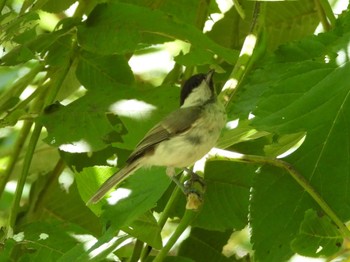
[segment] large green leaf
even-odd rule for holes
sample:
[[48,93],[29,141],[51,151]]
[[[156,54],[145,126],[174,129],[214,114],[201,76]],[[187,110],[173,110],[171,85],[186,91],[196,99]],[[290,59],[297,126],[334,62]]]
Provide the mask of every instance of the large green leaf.
[[[211,40],[195,27],[180,21],[174,17],[158,10],[154,10],[134,5],[113,2],[115,3],[104,4],[98,5],[91,14],[83,26],[80,26],[78,32],[79,41],[83,47],[93,52],[104,54],[118,53],[120,54],[134,51],[150,44],[161,43],[175,39],[187,41],[194,45],[203,49],[208,49],[230,63],[234,63],[238,54],[237,52],[223,47],[217,44]],[[132,23],[130,23],[130,17],[132,17]]]
[[[305,141],[297,151],[289,156],[285,160],[293,165],[311,184],[320,194],[343,221],[347,221],[350,217],[350,191],[349,175],[350,165],[349,124],[346,116],[350,114],[350,107],[349,98],[350,90],[348,84],[350,80],[348,58],[342,51],[350,40],[349,33],[341,26],[338,31],[322,35],[316,38],[308,39],[299,44],[289,45],[289,52],[295,51],[294,56],[289,53],[294,62],[282,62],[284,52],[280,50],[276,55],[275,61],[281,61],[276,65],[265,64],[263,71],[270,82],[263,96],[259,98],[253,113],[256,117],[252,124],[256,129],[283,134],[302,132],[306,133]],[[251,213],[252,237],[257,259],[264,261],[283,261],[293,254],[289,243],[294,239],[302,221],[306,210],[312,208],[316,210],[320,209],[310,197],[286,172],[272,168],[263,168],[256,178],[252,198]],[[321,46],[328,45],[325,53],[315,52],[311,53],[315,58],[310,57],[309,49],[318,40]],[[334,58],[334,52],[338,52],[338,57]],[[339,34],[343,28],[345,33]]]

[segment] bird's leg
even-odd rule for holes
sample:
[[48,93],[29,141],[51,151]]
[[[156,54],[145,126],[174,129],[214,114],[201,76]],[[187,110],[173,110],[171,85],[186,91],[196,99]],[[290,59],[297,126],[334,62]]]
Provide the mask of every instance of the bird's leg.
[[187,199],[186,209],[195,210],[199,210],[203,203],[203,196],[206,189],[206,185],[204,179],[200,176],[191,170],[187,168],[183,169],[188,173],[190,174],[190,179],[185,182],[185,188]]
[[203,188],[205,189],[206,188],[206,184],[203,178],[196,173],[192,170],[188,168],[184,168],[185,171],[191,175],[191,176],[190,180],[186,181],[186,185],[187,183],[191,184],[188,186],[192,186],[194,183],[198,182],[202,187]]
[[[183,185],[176,176],[175,169],[170,167],[168,167],[166,172],[167,174],[183,192],[186,196],[189,200],[189,198],[193,199],[194,194],[195,198],[199,200],[195,202],[202,202],[203,200],[203,195],[206,189],[206,185],[204,179],[200,176],[191,170],[187,168],[184,168],[184,172],[185,170],[189,175],[190,173],[190,179],[186,181]],[[200,204],[195,204],[196,207]]]
[[177,177],[177,175],[174,168],[170,167],[169,166],[166,170],[166,173],[177,186],[182,190],[184,194],[186,194],[186,190],[185,186],[181,183]]
[[206,184],[203,178],[197,174],[192,170],[187,168],[183,169],[188,173],[190,174],[190,179],[185,182],[185,190],[187,195],[191,193],[193,193],[197,194],[199,198],[203,198],[202,197],[206,189]]

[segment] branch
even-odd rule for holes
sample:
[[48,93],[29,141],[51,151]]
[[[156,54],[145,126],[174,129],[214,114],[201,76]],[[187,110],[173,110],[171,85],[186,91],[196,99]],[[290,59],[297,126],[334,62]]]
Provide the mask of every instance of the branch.
[[162,248],[153,261],[154,262],[159,262],[164,260],[170,250],[189,225],[191,225],[192,221],[197,217],[198,212],[190,210],[187,209],[179,225],[176,227],[175,231],[170,238],[164,247]]
[[322,209],[332,220],[338,227],[343,236],[350,239],[350,231],[317,191],[311,185],[291,164],[285,161],[278,159],[265,157],[263,156],[245,155],[237,153],[219,149],[213,148],[209,153],[206,160],[229,161],[256,164],[266,164],[280,168],[286,170],[299,185],[309,194]]

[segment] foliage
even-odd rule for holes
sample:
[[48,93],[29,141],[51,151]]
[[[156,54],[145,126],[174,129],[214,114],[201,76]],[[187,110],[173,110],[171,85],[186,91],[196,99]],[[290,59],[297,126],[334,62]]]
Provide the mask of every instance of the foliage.
[[[74,15],[66,11],[75,1],[30,0],[18,1],[0,1],[0,36],[3,52],[0,62],[0,177],[2,242],[0,261],[102,261],[106,260],[155,261],[286,261],[296,254],[329,259],[349,257],[348,243],[350,232],[343,224],[350,220],[349,137],[349,69],[350,15],[348,9],[336,17],[326,0],[282,1],[276,2],[232,1],[236,4],[223,13],[215,1],[172,0],[152,1],[76,1]],[[225,157],[214,156],[206,162],[204,173],[206,184],[203,206],[198,211],[186,210],[186,198],[169,180],[163,167],[139,170],[100,203],[86,206],[86,201],[109,176],[124,164],[131,151],[150,127],[178,106],[179,84],[195,72],[205,72],[214,67],[217,88],[225,87],[220,99],[228,93],[227,112],[229,121],[218,143],[218,147],[241,154]],[[173,54],[174,69],[140,74],[131,65],[131,60],[144,54],[153,54],[164,50]],[[320,22],[325,32],[312,35]],[[208,33],[203,33],[204,26],[210,22],[214,25]],[[211,21],[214,13],[222,13],[221,20]],[[235,91],[226,88],[230,84],[237,83]],[[258,41],[251,45],[252,33]],[[190,231],[186,237],[181,237],[186,229]],[[149,67],[156,61],[147,61]],[[11,190],[14,181],[17,190]]]

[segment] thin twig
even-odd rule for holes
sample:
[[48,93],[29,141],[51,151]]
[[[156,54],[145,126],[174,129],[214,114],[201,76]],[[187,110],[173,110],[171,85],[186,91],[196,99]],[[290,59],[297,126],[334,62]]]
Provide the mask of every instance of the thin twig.
[[332,209],[317,191],[311,185],[294,167],[294,166],[287,162],[279,159],[265,157],[263,156],[245,155],[224,150],[218,149],[213,149],[208,155],[208,160],[218,160],[239,162],[255,164],[266,164],[280,168],[286,170],[299,185],[309,194],[322,209],[332,220],[339,228],[340,231],[344,237],[350,238],[350,231]]

